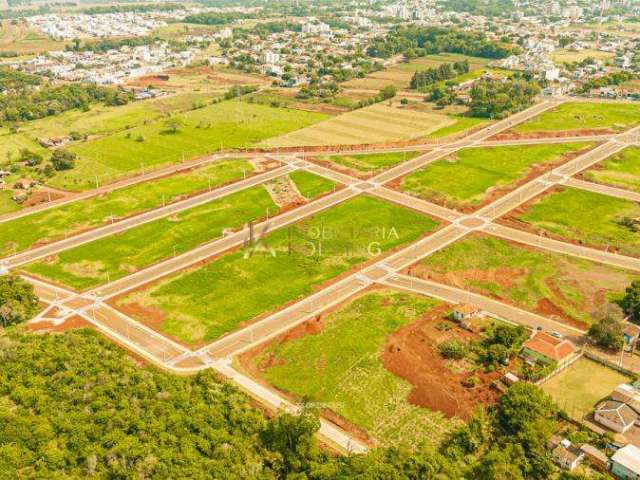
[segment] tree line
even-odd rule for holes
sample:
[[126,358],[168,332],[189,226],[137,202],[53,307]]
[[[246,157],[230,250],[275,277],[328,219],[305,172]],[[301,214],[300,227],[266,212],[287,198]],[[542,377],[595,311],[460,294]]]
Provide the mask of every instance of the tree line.
[[523,78],[515,78],[507,80],[481,79],[476,82],[472,88],[471,93],[470,112],[472,116],[485,118],[500,119],[504,118],[511,114],[525,109],[532,105],[535,98],[540,92],[540,88],[537,82]]
[[448,80],[456,76],[464,74],[469,72],[470,68],[468,60],[465,60],[451,64],[447,62],[436,67],[429,68],[425,70],[415,72],[411,80],[410,85],[410,89],[421,89],[441,81]]
[[488,40],[485,35],[479,32],[467,32],[457,29],[448,29],[437,27],[404,26],[394,28],[385,36],[375,37],[369,46],[367,51],[370,56],[374,57],[387,58],[397,54],[402,54],[408,52],[412,55],[419,56],[442,53],[455,53],[486,58],[504,58],[520,52],[520,47],[506,42]]

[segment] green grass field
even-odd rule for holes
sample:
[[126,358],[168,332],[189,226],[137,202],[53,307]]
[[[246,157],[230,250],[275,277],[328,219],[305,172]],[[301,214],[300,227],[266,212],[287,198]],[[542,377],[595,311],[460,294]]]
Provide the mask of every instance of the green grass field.
[[410,159],[417,157],[424,152],[394,152],[386,153],[342,155],[334,155],[321,157],[321,160],[329,161],[336,164],[359,172],[366,173],[384,170]]
[[[637,232],[621,223],[625,218],[635,219],[640,217],[640,205],[632,201],[583,190],[571,188],[567,188],[561,191],[552,193],[539,199],[529,206],[525,212],[517,216],[518,220],[524,221],[537,230],[543,230],[565,238],[582,242],[588,245],[594,245],[604,247],[616,247],[623,255],[640,256],[640,238]],[[588,215],[583,214],[588,211]]]
[[455,123],[441,128],[435,131],[427,136],[428,139],[442,139],[448,137],[458,136],[475,129],[488,125],[492,121],[482,118],[478,118],[461,115],[447,115],[451,118],[455,120]]
[[51,242],[110,221],[112,217],[118,219],[156,208],[176,200],[183,196],[187,196],[207,189],[210,184],[212,188],[243,178],[243,170],[250,174],[253,169],[251,163],[243,159],[231,159],[214,163],[202,168],[117,190],[98,196],[53,208],[0,224],[0,256],[25,250],[40,242]]
[[210,341],[236,329],[241,324],[309,294],[322,284],[383,252],[416,239],[438,227],[436,221],[390,203],[365,196],[360,196],[304,220],[289,228],[278,230],[264,237],[262,248],[234,251],[202,267],[162,280],[144,291],[137,292],[120,301],[121,306],[132,303],[161,310],[165,315],[162,330],[186,342]]
[[497,238],[479,235],[471,235],[435,253],[413,268],[413,274],[421,276],[428,275],[437,280],[509,302],[519,307],[583,327],[593,322],[592,316],[607,299],[616,300],[633,279],[631,274],[621,270],[577,258],[529,248]]
[[300,194],[308,200],[312,200],[320,196],[333,191],[337,186],[335,182],[303,170],[298,170],[289,174],[289,176],[296,185]]
[[592,169],[584,173],[585,179],[595,182],[640,192],[640,147],[629,147],[624,150],[604,160]]
[[586,358],[580,358],[568,368],[558,374],[543,384],[541,388],[553,398],[560,408],[576,420],[581,421],[585,415],[592,411],[598,402],[608,397],[618,384],[630,382],[630,378],[612,369]]
[[[21,206],[12,200],[12,195],[11,191],[7,190],[0,190],[0,215],[20,210]],[[2,237],[4,224],[0,229],[0,237]]]
[[520,133],[549,132],[556,131],[566,131],[588,129],[610,129],[616,132],[623,131],[640,123],[640,109],[638,105],[626,103],[615,103],[573,102],[562,104],[552,110],[545,112],[529,121],[514,127],[513,131]]
[[26,266],[25,270],[33,274],[43,277],[79,290],[90,288],[127,275],[176,254],[181,254],[209,241],[221,237],[225,228],[239,228],[249,221],[264,217],[268,208],[271,214],[277,213],[278,209],[265,189],[261,185],[242,191],[185,211],[171,217],[161,219],[138,226],[124,232],[97,240],[60,253],[53,258],[46,258]]
[[95,140],[75,145],[69,148],[79,156],[75,169],[61,172],[52,179],[50,183],[60,188],[77,191],[95,187],[96,177],[101,184],[113,181],[132,173],[155,168],[216,151],[221,148],[226,149],[253,145],[261,141],[311,124],[326,118],[323,114],[275,108],[235,101],[228,101],[172,116],[181,124],[176,133],[172,133],[165,119],[159,120]]
[[274,343],[252,360],[256,368],[263,370],[263,376],[270,384],[299,398],[305,398],[324,405],[347,420],[365,430],[384,445],[416,445],[423,441],[432,446],[437,445],[442,438],[457,422],[446,418],[440,413],[410,404],[407,399],[412,388],[411,384],[386,370],[381,358],[386,338],[398,329],[419,319],[426,312],[437,305],[437,301],[424,297],[390,291],[381,291],[361,296],[323,319],[325,325],[321,333],[306,335],[289,341]]
[[451,157],[437,161],[404,177],[400,190],[422,198],[456,207],[476,206],[482,203],[492,191],[510,187],[519,179],[525,178],[534,166],[538,165],[559,163],[566,155],[594,146],[588,143],[570,143],[566,144],[494,147],[486,148],[469,148],[461,150]]
[[597,50],[589,49],[574,51],[563,49],[559,49],[550,54],[550,58],[555,62],[560,64],[565,63],[581,62],[588,58],[592,58],[603,61],[605,64],[610,60],[612,60],[615,56],[615,52],[606,52]]
[[424,137],[444,127],[455,124],[456,120],[447,115],[428,113],[391,107],[384,102],[340,115],[299,130],[261,142],[262,147],[277,147],[368,144],[407,140]]
[[20,149],[25,148],[41,153],[45,158],[49,156],[49,151],[39,145],[37,138],[46,138],[67,136],[72,132],[76,132],[82,135],[99,136],[127,129],[159,119],[168,114],[190,110],[195,102],[208,102],[215,97],[211,94],[193,92],[148,100],[133,102],[123,106],[110,107],[95,103],[87,113],[80,110],[72,110],[53,116],[21,123],[17,133],[12,133],[6,128],[0,128],[0,163],[7,159],[18,159]]

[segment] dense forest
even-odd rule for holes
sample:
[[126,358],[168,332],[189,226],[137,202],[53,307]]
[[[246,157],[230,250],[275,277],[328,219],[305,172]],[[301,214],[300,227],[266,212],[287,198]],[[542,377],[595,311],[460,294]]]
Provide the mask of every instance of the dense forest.
[[284,414],[267,420],[261,412],[251,407],[245,395],[223,382],[211,370],[192,377],[173,376],[135,363],[119,349],[91,330],[39,335],[23,333],[15,327],[0,333],[0,470],[10,478],[111,478],[195,478],[334,479],[339,478],[418,479],[472,478],[480,480],[546,479],[554,468],[545,444],[557,425],[557,409],[550,399],[533,385],[520,383],[511,388],[491,410],[477,412],[467,424],[448,438],[438,451],[424,447],[377,449],[366,455],[336,457],[318,448],[314,434],[319,426],[317,414],[308,408],[298,417]]
[[445,63],[438,66],[415,72],[411,80],[410,85],[410,89],[421,89],[441,81],[448,80],[456,76],[468,73],[470,68],[467,60],[456,62],[452,64]]
[[488,58],[505,58],[520,51],[520,47],[507,43],[487,40],[483,33],[470,32],[454,29],[448,29],[437,27],[408,26],[395,28],[385,36],[375,38],[368,48],[368,54],[374,57],[387,58],[397,54],[404,54],[408,56],[422,56],[440,53],[455,53]]
[[470,111],[472,116],[479,117],[499,119],[504,118],[510,114],[520,111],[531,106],[534,100],[535,96],[539,94],[540,88],[536,82],[522,78],[513,78],[515,79],[505,81],[488,79],[482,79],[476,82],[471,91],[471,98]]

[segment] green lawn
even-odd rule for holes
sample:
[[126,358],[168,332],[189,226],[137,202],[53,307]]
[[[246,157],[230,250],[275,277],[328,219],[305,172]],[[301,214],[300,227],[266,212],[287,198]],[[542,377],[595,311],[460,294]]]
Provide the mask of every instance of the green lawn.
[[336,183],[323,177],[311,173],[303,170],[298,170],[289,174],[289,177],[293,180],[302,196],[308,200],[312,200],[318,197],[331,192],[336,188]]
[[585,415],[592,411],[598,402],[608,397],[615,388],[622,383],[629,383],[630,378],[610,368],[604,366],[596,362],[583,357],[574,363],[570,367],[558,374],[542,385],[542,389],[552,397],[558,405],[574,419],[581,421]]
[[75,169],[59,173],[49,182],[54,186],[75,191],[84,190],[95,187],[96,177],[100,183],[110,182],[132,173],[147,170],[224,149],[249,146],[266,139],[308,126],[328,117],[323,114],[271,107],[234,101],[228,101],[172,116],[181,124],[173,134],[166,120],[159,120],[95,140],[71,146],[70,150],[79,155]]
[[611,129],[617,132],[623,131],[640,123],[640,109],[637,104],[621,103],[604,103],[576,102],[574,103],[564,103],[549,111],[545,112],[529,121],[514,127],[514,132],[524,133],[589,129]]
[[[16,211],[20,209],[20,205],[12,200],[12,192],[8,190],[0,190],[0,215]],[[4,223],[0,229],[0,238],[3,234]]]
[[566,155],[594,146],[588,143],[566,143],[568,144],[496,147],[484,148],[467,148],[456,153],[451,157],[435,162],[405,177],[400,188],[403,191],[422,198],[456,207],[469,206],[476,206],[482,203],[490,192],[496,189],[511,187],[517,180],[525,177],[535,165],[559,163]]
[[485,126],[489,124],[490,120],[486,119],[452,114],[450,117],[456,120],[456,123],[439,129],[427,136],[430,139],[440,139],[464,133],[470,130]]
[[264,217],[268,207],[273,215],[278,209],[265,189],[261,185],[242,191],[182,212],[174,216],[147,223],[118,234],[103,238],[60,253],[53,258],[47,258],[25,266],[25,270],[29,272],[79,290],[90,288],[127,275],[176,254],[181,254],[209,241],[221,237],[224,228],[241,228],[246,222]]
[[322,157],[322,160],[326,160],[359,172],[367,173],[386,169],[422,154],[424,152],[391,152],[387,153],[342,155],[334,155]]
[[586,179],[595,182],[614,186],[640,192],[640,147],[629,147],[624,150],[601,162],[594,168],[586,172],[584,175]]
[[540,229],[565,238],[603,247],[616,247],[623,255],[640,256],[640,237],[637,232],[621,223],[625,218],[636,219],[640,217],[640,205],[632,201],[583,190],[571,188],[566,189],[546,195],[533,203],[524,213],[520,214],[517,218],[529,224],[536,229]]
[[386,370],[381,358],[385,342],[388,336],[402,327],[420,319],[422,315],[437,305],[436,301],[425,297],[390,291],[381,291],[361,296],[323,319],[325,325],[322,332],[271,345],[252,361],[259,370],[268,361],[269,365],[262,375],[271,384],[298,397],[322,404],[369,433],[384,445],[406,444],[410,446],[425,442],[436,446],[444,435],[456,422],[445,418],[442,414],[410,404],[407,399],[412,388],[411,384]]
[[257,248],[234,251],[200,268],[182,273],[157,283],[145,291],[137,292],[122,300],[121,305],[132,302],[162,310],[166,316],[161,329],[186,342],[210,341],[236,329],[242,323],[310,294],[319,286],[380,253],[414,240],[439,226],[436,221],[391,203],[361,195],[304,220],[291,227],[270,233]]
[[251,163],[243,159],[231,159],[214,163],[202,168],[112,191],[106,194],[46,210],[11,221],[0,224],[0,257],[10,253],[27,249],[39,242],[50,242],[108,222],[112,216],[117,219],[133,215],[162,206],[163,202],[169,203],[183,196],[187,196],[207,189],[209,184],[214,187],[242,178],[244,169],[249,174],[253,169]]
[[583,327],[592,323],[594,315],[605,301],[619,298],[633,278],[630,273],[611,267],[577,258],[529,248],[497,238],[474,234],[446,247],[421,262],[411,273],[421,276],[429,275],[434,279],[509,302],[522,308],[562,320]]

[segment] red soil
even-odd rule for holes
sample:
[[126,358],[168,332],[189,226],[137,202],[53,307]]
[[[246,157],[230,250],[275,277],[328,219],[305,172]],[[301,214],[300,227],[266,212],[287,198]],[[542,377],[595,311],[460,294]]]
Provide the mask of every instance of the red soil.
[[560,131],[536,132],[523,133],[510,130],[500,133],[490,138],[490,140],[509,140],[530,139],[553,138],[562,138],[586,136],[616,134],[614,130],[607,128],[598,128],[596,129],[583,129]]

